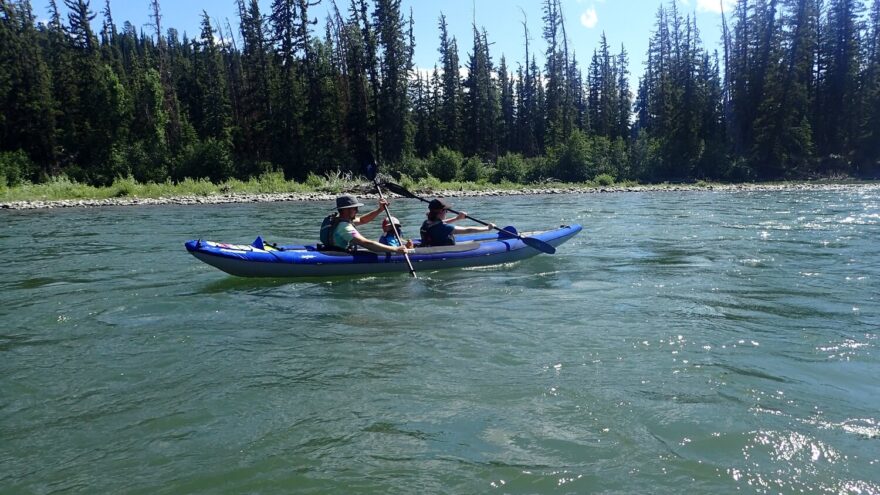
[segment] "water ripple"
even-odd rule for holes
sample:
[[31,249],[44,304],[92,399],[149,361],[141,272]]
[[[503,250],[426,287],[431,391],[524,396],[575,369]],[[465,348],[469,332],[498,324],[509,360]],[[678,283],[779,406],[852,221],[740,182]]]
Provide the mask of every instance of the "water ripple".
[[[649,493],[818,492],[879,494],[877,441],[880,436],[877,335],[880,324],[880,262],[875,249],[880,227],[877,187],[816,191],[656,193],[455,199],[457,207],[528,230],[570,222],[582,223],[586,230],[552,255],[496,267],[367,277],[297,280],[237,280],[199,263],[181,249],[181,241],[197,237],[248,243],[257,233],[287,243],[311,239],[330,202],[23,212],[4,215],[0,252],[8,262],[0,266],[0,465],[0,487],[11,493],[83,492],[110,493],[485,493]],[[392,207],[408,226],[425,217],[422,203],[398,198]],[[54,240],[32,257],[20,257],[20,240]]]

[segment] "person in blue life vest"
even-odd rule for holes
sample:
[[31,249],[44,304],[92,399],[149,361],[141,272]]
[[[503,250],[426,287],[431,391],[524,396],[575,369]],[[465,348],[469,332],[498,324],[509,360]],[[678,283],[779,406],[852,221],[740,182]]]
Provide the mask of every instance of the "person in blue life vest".
[[[395,227],[402,241],[404,238],[400,221],[395,217],[391,216],[390,219],[386,217],[382,223],[383,234],[379,239],[380,243],[390,246],[401,246],[395,233]],[[405,242],[405,246],[410,249],[413,248],[413,243],[411,239],[407,239]]]
[[485,232],[489,232],[495,228],[494,223],[487,226],[471,227],[464,227],[451,225],[451,223],[466,218],[467,214],[461,211],[454,219],[446,220],[445,216],[451,206],[446,200],[436,198],[429,203],[429,209],[427,213],[427,219],[421,226],[420,231],[422,246],[450,246],[456,244],[455,234],[465,234]]
[[326,217],[321,226],[320,239],[325,248],[345,250],[352,250],[358,245],[371,251],[404,254],[412,251],[404,246],[390,246],[368,239],[359,233],[355,227],[372,221],[382,210],[387,201],[381,200],[378,208],[362,216],[357,216],[359,207],[364,206],[353,195],[343,194],[336,198],[336,208],[337,212]]

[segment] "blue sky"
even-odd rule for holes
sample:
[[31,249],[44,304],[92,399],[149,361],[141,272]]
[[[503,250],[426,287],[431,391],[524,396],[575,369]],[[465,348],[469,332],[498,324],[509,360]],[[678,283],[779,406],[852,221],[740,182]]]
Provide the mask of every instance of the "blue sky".
[[[438,62],[439,31],[437,26],[441,11],[446,15],[450,33],[458,39],[460,60],[465,63],[473,43],[472,22],[487,30],[493,60],[497,66],[503,53],[512,69],[524,59],[522,20],[525,12],[531,37],[530,50],[542,54],[546,47],[542,38],[542,13],[540,0],[403,0],[402,9],[407,17],[411,8],[415,25],[415,63],[419,68],[430,69]],[[577,55],[580,67],[585,71],[604,31],[614,54],[618,53],[623,43],[630,57],[630,84],[633,89],[643,72],[650,33],[654,29],[655,17],[661,0],[561,0],[570,47]],[[238,28],[235,0],[165,0],[160,2],[164,27],[174,27],[192,37],[198,34],[202,10],[225,25],[227,17],[234,29]],[[720,0],[674,0],[683,15],[696,15],[704,46],[711,50],[720,49],[721,18],[720,13]],[[149,24],[149,0],[110,0],[111,10],[118,26],[127,20],[139,27]],[[312,9],[312,14],[320,20],[314,34],[323,35],[323,22],[330,1],[322,0],[321,5]],[[35,0],[33,4],[39,19],[47,17],[46,0]],[[92,9],[97,12],[104,8],[104,0],[92,0]],[[349,0],[337,0],[340,9],[346,17]],[[272,0],[260,0],[261,9],[267,14]],[[726,12],[731,12],[736,0],[723,0]],[[96,31],[100,25],[100,13],[94,22]],[[663,5],[669,6],[669,0],[663,0]]]

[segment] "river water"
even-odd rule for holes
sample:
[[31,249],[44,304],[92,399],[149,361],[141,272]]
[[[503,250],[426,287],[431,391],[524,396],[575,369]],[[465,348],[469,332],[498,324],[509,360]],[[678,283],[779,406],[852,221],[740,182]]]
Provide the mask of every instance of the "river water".
[[[331,202],[195,206],[166,206],[0,212],[0,493],[753,493],[880,493],[880,187],[860,186],[830,190],[757,192],[675,192],[461,198],[453,206],[477,217],[527,230],[580,222],[585,231],[550,254],[499,267],[369,277],[306,281],[240,279],[217,271],[185,253],[183,242],[194,237],[248,244],[257,235],[282,243],[313,240]],[[401,199],[391,205],[411,236],[423,217],[422,203]],[[361,230],[377,238],[378,221]]]

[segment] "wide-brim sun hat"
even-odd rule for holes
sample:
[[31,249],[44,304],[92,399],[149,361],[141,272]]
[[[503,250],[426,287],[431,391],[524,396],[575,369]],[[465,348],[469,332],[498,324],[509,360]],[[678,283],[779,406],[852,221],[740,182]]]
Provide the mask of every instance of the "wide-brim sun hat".
[[355,196],[348,194],[337,196],[336,201],[336,210],[364,206],[364,204],[359,202]]
[[429,210],[443,210],[448,209],[452,206],[449,202],[441,198],[437,198],[430,201],[429,206]]

